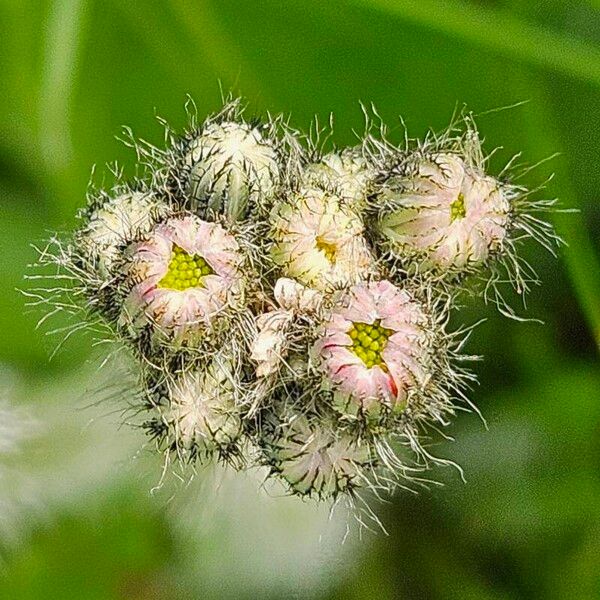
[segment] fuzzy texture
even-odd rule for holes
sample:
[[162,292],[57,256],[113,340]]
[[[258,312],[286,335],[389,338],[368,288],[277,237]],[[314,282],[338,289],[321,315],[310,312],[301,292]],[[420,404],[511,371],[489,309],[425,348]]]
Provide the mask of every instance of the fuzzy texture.
[[232,380],[234,375],[230,365],[213,361],[206,370],[196,370],[186,371],[169,386],[169,403],[163,414],[163,419],[172,431],[178,448],[189,452],[192,448],[201,453],[210,453],[216,450],[227,451],[237,440],[241,433],[241,422],[235,401],[235,386]]
[[317,188],[304,188],[280,205],[274,218],[272,234],[274,241],[272,253],[274,262],[280,267],[283,275],[295,278],[300,282],[321,290],[347,286],[366,277],[372,270],[374,261],[363,234],[364,227],[358,215],[345,205],[339,197]]
[[[330,320],[326,323],[323,335],[315,345],[315,352],[320,360],[327,379],[335,389],[336,407],[344,413],[368,412],[379,412],[382,407],[397,411],[403,410],[412,390],[422,388],[428,376],[429,358],[428,340],[425,331],[427,319],[422,309],[407,292],[396,287],[388,281],[357,284],[349,290],[348,294],[332,312]],[[361,337],[362,344],[358,346],[354,343],[357,336]],[[369,333],[365,328],[380,325]]]
[[[203,328],[209,328],[229,304],[237,302],[242,291],[243,280],[240,268],[243,261],[237,241],[218,224],[206,222],[189,215],[181,218],[172,219],[158,226],[147,239],[131,248],[131,258],[128,265],[127,282],[132,286],[124,306],[123,321],[137,327],[149,323],[160,332],[176,340],[181,340]],[[197,277],[198,282],[184,289],[175,289],[165,283],[177,247],[189,256],[199,256],[211,268],[207,275]]]
[[546,219],[547,214],[557,210],[555,199],[538,198],[544,183],[531,190],[517,182],[533,169],[528,166],[515,167],[518,156],[513,157],[496,177],[488,173],[488,160],[472,115],[459,113],[445,131],[430,132],[421,140],[406,139],[404,147],[397,147],[388,140],[385,126],[381,125],[378,137],[370,134],[363,141],[363,152],[379,170],[366,211],[379,257],[392,273],[419,277],[436,288],[438,293],[453,297],[463,292],[476,290],[486,302],[493,302],[505,316],[519,318],[503,290],[507,283],[523,297],[538,280],[534,265],[522,258],[521,246],[531,239],[554,255],[562,242]]
[[337,433],[325,422],[323,426],[311,421],[306,416],[294,415],[281,425],[267,449],[267,458],[273,472],[284,480],[292,493],[324,499],[335,497],[342,493],[351,494],[365,485],[368,470],[373,468],[375,463],[367,443],[357,440],[353,436],[343,432]]
[[407,166],[407,176],[389,179],[382,188],[380,202],[390,207],[388,211],[379,218],[378,233],[388,241],[396,254],[404,257],[406,263],[417,260],[420,268],[460,270],[472,266],[477,267],[485,264],[493,253],[501,253],[509,222],[510,206],[500,182],[466,165],[460,157],[452,154],[434,154],[417,158],[414,165]]
[[434,464],[452,464],[427,449],[459,409],[474,408],[466,393],[476,378],[463,365],[473,359],[462,351],[472,327],[449,331],[448,322],[459,319],[463,293],[495,302],[504,314],[515,316],[501,289],[506,280],[521,294],[536,280],[534,268],[519,256],[522,243],[531,238],[552,252],[560,241],[542,217],[555,204],[517,183],[510,167],[492,176],[473,118],[464,115],[443,132],[397,146],[389,141],[383,124],[376,133],[371,123],[356,147],[327,152],[317,141],[290,128],[283,116],[246,120],[240,100],[229,100],[220,112],[198,123],[192,109],[188,128],[181,136],[166,126],[165,149],[128,137],[143,166],[143,180],[117,184],[108,191],[90,192],[81,228],[69,238],[54,237],[40,252],[38,286],[27,290],[32,303],[51,307],[47,316],[66,311],[78,318],[65,335],[91,325],[132,352],[139,382],[131,413],[165,457],[165,466],[186,467],[216,459],[239,469],[261,465],[293,495],[337,502],[341,498],[367,512],[369,496],[422,484],[422,475]]
[[336,194],[348,204],[358,210],[363,210],[372,185],[377,175],[377,171],[362,154],[360,148],[349,148],[341,151],[329,153],[323,156],[320,161],[308,165],[304,172],[304,179],[307,185],[317,185]]
[[259,129],[245,123],[227,122],[214,122],[208,124],[190,143],[185,159],[186,164],[190,170],[188,192],[192,207],[205,204],[209,212],[223,213],[232,221],[239,220],[245,216],[249,204],[255,204],[261,199],[273,197],[279,181],[279,166],[275,148],[262,134]]
[[90,269],[104,279],[110,278],[113,273],[115,263],[120,260],[122,249],[139,236],[148,233],[160,218],[169,213],[167,208],[152,192],[130,191],[117,196],[113,199],[109,199],[90,214],[84,227],[77,235],[77,241],[81,253]]

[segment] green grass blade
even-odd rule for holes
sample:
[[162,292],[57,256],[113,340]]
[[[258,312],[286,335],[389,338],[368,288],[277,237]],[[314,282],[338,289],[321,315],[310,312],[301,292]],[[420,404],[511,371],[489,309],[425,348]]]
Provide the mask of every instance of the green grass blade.
[[72,157],[69,132],[70,106],[76,77],[75,73],[80,50],[85,4],[84,0],[66,0],[62,2],[54,2],[48,18],[43,67],[39,103],[40,135],[40,144],[42,155],[51,173],[62,174],[69,164]]
[[212,66],[228,86],[235,89],[239,84],[246,96],[255,100],[259,98],[265,99],[265,91],[244,56],[236,41],[224,28],[211,2],[190,3],[185,0],[171,0],[170,5],[173,13],[184,31],[188,33],[191,41],[197,50],[199,57]]
[[353,0],[355,3],[393,15],[402,20],[423,26],[460,39],[530,65],[544,68],[583,80],[596,85],[600,85],[600,50],[583,41],[576,39],[526,23],[508,12],[475,6],[460,1],[452,0],[441,2],[437,0]]

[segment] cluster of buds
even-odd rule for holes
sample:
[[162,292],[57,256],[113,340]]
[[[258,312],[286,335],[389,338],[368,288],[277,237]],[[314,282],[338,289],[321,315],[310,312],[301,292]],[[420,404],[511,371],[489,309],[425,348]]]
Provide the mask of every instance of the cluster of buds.
[[483,284],[481,297],[497,301],[502,311],[511,313],[498,286],[501,280],[512,282],[517,293],[525,293],[535,273],[518,257],[519,246],[529,237],[550,248],[560,241],[538,213],[550,210],[553,202],[533,199],[530,191],[506,178],[490,176],[475,125],[468,116],[442,134],[394,146],[383,129],[374,134],[369,128],[355,147],[327,152],[279,118],[246,121],[238,100],[198,125],[194,116],[182,137],[167,129],[166,149],[135,142],[148,176],[108,191],[91,190],[80,229],[54,252],[44,251],[41,260],[61,265],[63,307],[82,305],[90,319],[99,319],[132,353],[139,368],[135,409],[153,443],[176,465],[220,460],[238,469],[263,466],[293,494],[321,499],[357,498],[363,489],[376,493],[422,479],[421,473],[433,464],[446,462],[427,451],[425,441],[449,423],[457,408],[472,406],[465,394],[474,377],[464,366],[463,343],[469,328],[449,332],[449,316],[459,308],[458,296]]

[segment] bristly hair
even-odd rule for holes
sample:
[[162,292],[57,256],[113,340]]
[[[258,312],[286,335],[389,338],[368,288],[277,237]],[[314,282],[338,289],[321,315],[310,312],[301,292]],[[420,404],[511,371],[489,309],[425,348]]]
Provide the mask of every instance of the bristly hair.
[[66,339],[79,330],[94,330],[100,343],[111,342],[113,353],[125,349],[133,365],[128,398],[121,404],[125,421],[146,433],[148,445],[163,456],[164,470],[185,481],[202,464],[218,461],[236,469],[267,467],[268,479],[279,482],[289,494],[349,509],[361,527],[382,526],[369,504],[399,489],[413,491],[433,483],[426,475],[433,466],[457,465],[431,452],[433,441],[448,437],[445,430],[458,411],[478,411],[468,396],[476,379],[467,364],[478,359],[464,351],[475,325],[450,330],[449,315],[459,313],[464,293],[495,303],[502,313],[518,319],[501,285],[508,282],[522,297],[537,280],[534,268],[522,255],[522,245],[531,238],[553,254],[562,242],[544,216],[558,209],[555,201],[542,198],[543,185],[529,190],[521,181],[534,167],[519,166],[515,156],[498,175],[488,174],[491,153],[486,155],[472,113],[458,112],[444,131],[413,140],[406,132],[400,146],[392,143],[386,126],[374,108],[364,109],[365,129],[351,148],[329,147],[333,122],[322,128],[315,119],[308,136],[294,129],[283,115],[248,118],[242,100],[229,96],[220,111],[200,121],[193,100],[187,100],[188,126],[180,135],[163,118],[164,148],[143,141],[124,128],[124,142],[136,151],[139,177],[125,182],[118,166],[108,167],[115,183],[90,186],[76,233],[53,236],[38,248],[38,261],[28,278],[36,282],[24,292],[31,305],[45,308],[39,325],[60,312],[69,315],[72,324],[54,330]]
[[[449,126],[441,132],[428,131],[424,139],[409,138],[405,128],[404,145],[397,147],[387,139],[387,129],[381,125],[378,136],[370,134],[365,137],[363,150],[379,173],[369,201],[366,218],[371,222],[369,229],[374,234],[374,244],[380,256],[395,272],[404,277],[412,276],[427,279],[443,293],[451,295],[465,291],[479,294],[482,290],[484,301],[494,303],[505,316],[519,318],[506,297],[502,284],[509,284],[524,300],[532,284],[540,284],[535,269],[522,255],[521,247],[531,238],[554,256],[563,242],[545,216],[560,211],[556,200],[540,197],[550,178],[530,190],[518,182],[541,163],[531,166],[516,164],[520,155],[513,156],[497,176],[488,174],[489,162],[495,150],[486,155],[473,114],[463,110],[454,115]],[[495,182],[496,188],[507,203],[506,220],[502,226],[506,233],[500,242],[490,249],[484,261],[433,268],[428,263],[430,256],[427,250],[410,250],[382,234],[378,223],[411,203],[403,198],[418,193],[419,167],[424,162],[441,155],[454,156],[463,161],[469,171]],[[397,192],[385,194],[391,188]]]

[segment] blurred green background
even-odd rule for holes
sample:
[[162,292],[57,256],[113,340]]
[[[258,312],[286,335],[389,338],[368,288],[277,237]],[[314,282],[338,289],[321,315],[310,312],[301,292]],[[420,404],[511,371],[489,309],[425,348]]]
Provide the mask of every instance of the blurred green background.
[[[19,451],[0,451],[0,599],[340,598],[477,599],[600,598],[600,243],[600,0],[406,0],[143,0],[0,0],[0,332],[0,390],[22,415]],[[99,403],[98,386],[116,387],[116,377],[98,373],[91,337],[75,335],[49,363],[56,340],[34,327],[41,313],[24,308],[22,274],[35,256],[29,244],[75,224],[74,215],[83,202],[91,165],[117,160],[133,175],[135,155],[114,138],[126,124],[139,136],[160,145],[163,134],[155,115],[183,127],[185,94],[193,96],[201,116],[219,108],[219,83],[247,97],[251,113],[289,112],[293,126],[307,128],[316,113],[323,122],[335,113],[335,144],[351,144],[364,123],[358,101],[375,104],[399,141],[402,134],[396,115],[402,114],[412,136],[445,126],[457,104],[482,114],[478,121],[488,150],[502,146],[492,164],[497,169],[517,151],[530,163],[561,153],[528,175],[531,186],[556,173],[546,192],[580,213],[556,215],[554,223],[568,244],[557,261],[535,246],[526,250],[545,284],[530,293],[527,312],[546,324],[510,322],[485,307],[475,305],[462,313],[467,324],[486,317],[467,348],[486,357],[475,366],[482,383],[473,395],[488,422],[489,432],[475,415],[460,414],[450,431],[456,440],[435,449],[463,465],[468,483],[448,468],[434,475],[448,485],[413,496],[405,492],[377,509],[390,535],[352,532],[342,545],[346,516],[338,512],[330,522],[326,509],[259,491],[257,478],[206,471],[187,489],[149,493],[161,476],[161,460],[137,451],[143,440],[140,433],[120,427],[119,403]],[[528,103],[510,110],[486,112],[524,101]]]

